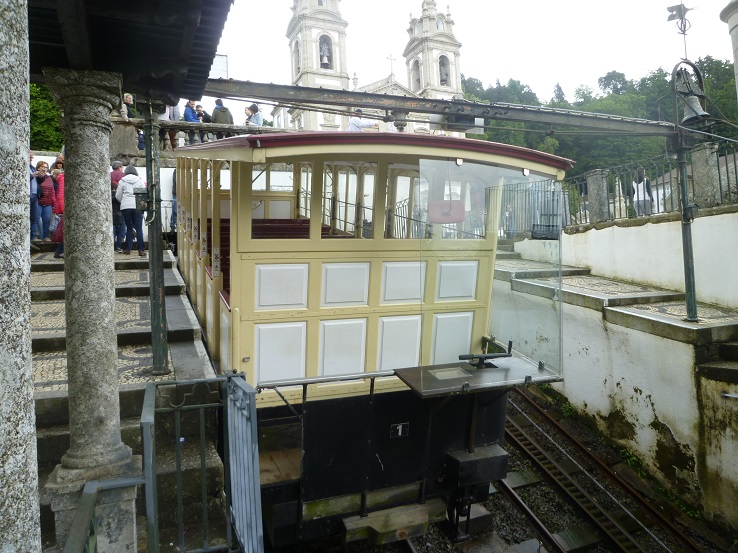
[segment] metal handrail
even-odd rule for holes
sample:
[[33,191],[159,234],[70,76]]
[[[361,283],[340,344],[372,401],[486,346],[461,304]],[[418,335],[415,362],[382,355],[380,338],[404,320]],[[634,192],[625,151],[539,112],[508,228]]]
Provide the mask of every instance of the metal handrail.
[[117,489],[136,486],[146,483],[143,476],[138,477],[126,477],[104,480],[94,480],[86,482],[81,495],[79,505],[75,513],[63,551],[65,553],[86,553],[96,551],[96,526],[94,515],[98,495],[100,491]]

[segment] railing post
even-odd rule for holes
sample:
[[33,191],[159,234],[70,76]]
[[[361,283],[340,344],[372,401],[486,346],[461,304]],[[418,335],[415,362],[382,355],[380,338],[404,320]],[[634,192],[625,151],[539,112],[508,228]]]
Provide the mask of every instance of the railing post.
[[702,208],[709,207],[713,207],[722,203],[720,186],[719,171],[716,154],[718,147],[716,143],[703,143],[691,150],[692,172],[694,191],[694,202]]
[[609,193],[607,185],[607,178],[610,170],[605,169],[596,169],[590,171],[585,174],[587,185],[589,216],[589,222],[593,224],[604,221],[609,219],[608,205],[609,201]]

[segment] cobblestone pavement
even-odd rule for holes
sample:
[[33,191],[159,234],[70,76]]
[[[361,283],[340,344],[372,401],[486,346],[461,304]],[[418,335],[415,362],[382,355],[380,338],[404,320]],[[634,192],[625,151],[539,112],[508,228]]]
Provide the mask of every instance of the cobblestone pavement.
[[[174,378],[173,373],[162,376],[155,376],[151,374],[153,367],[152,346],[123,346],[118,348],[118,360],[117,367],[120,385],[134,384],[170,380]],[[67,357],[65,351],[36,353],[33,356],[33,360],[35,391],[50,391],[67,389]]]
[[[149,273],[148,269],[137,269],[127,270],[115,270],[115,281],[116,287],[122,287],[134,285],[148,284],[149,280]],[[63,287],[65,280],[63,272],[33,272],[31,275],[31,287],[37,289],[47,289]]]
[[[65,301],[60,299],[31,303],[31,322],[34,338],[39,337],[66,334]],[[150,326],[151,311],[150,306],[150,300],[148,296],[134,296],[130,297],[116,297],[116,321],[118,332],[125,330],[148,330]]]

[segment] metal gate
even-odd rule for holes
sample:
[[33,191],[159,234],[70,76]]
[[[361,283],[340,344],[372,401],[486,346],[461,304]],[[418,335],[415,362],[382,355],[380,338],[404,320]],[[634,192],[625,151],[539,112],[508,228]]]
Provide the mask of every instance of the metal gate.
[[141,420],[148,540],[148,553],[159,553],[161,543],[176,544],[178,551],[260,553],[264,552],[262,527],[255,399],[256,391],[239,375],[203,380],[152,383],[147,386]]

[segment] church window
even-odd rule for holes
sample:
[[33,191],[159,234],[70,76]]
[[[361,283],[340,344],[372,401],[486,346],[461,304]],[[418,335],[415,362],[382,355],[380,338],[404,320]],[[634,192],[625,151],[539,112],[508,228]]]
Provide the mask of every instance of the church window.
[[421,90],[421,81],[420,66],[418,60],[416,60],[412,63],[411,70],[410,80],[411,87],[414,92],[417,92]]
[[422,24],[419,20],[415,22],[414,31],[416,35],[420,35],[422,32]]
[[443,31],[444,29],[444,22],[443,18],[439,16],[437,19],[436,23],[437,27],[438,30]]
[[441,86],[449,86],[449,59],[445,56],[441,56],[439,60],[439,78]]
[[318,0],[318,6],[326,6],[326,0]]
[[293,55],[293,62],[295,73],[295,75],[299,74],[301,70],[300,51],[300,47],[299,42],[296,42],[294,46]]
[[320,69],[333,69],[333,50],[332,41],[330,37],[326,35],[322,35],[319,40],[319,51]]

